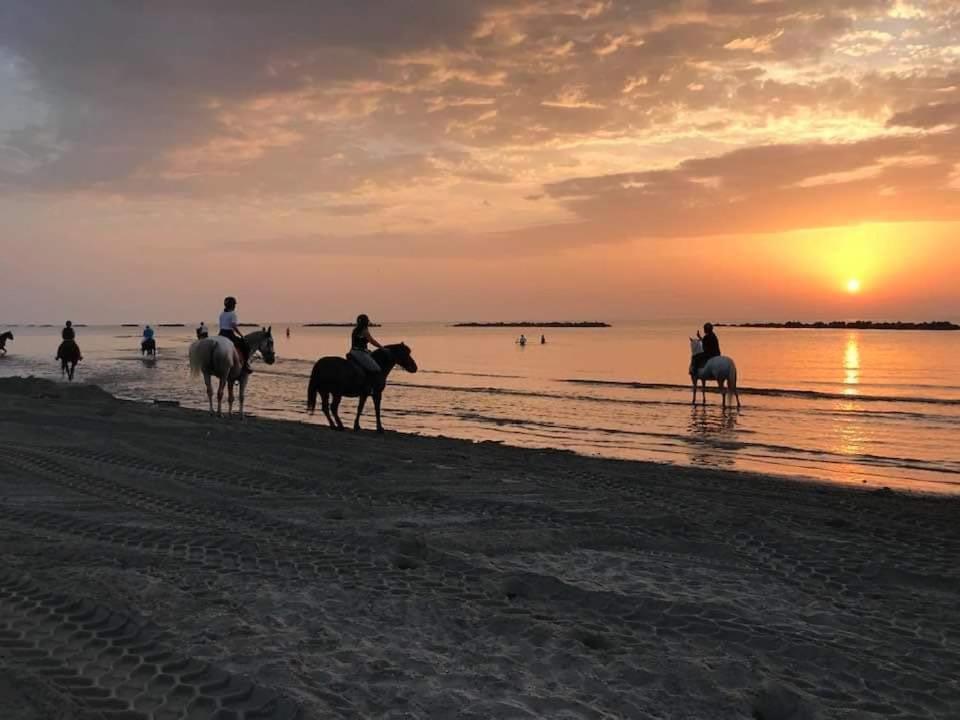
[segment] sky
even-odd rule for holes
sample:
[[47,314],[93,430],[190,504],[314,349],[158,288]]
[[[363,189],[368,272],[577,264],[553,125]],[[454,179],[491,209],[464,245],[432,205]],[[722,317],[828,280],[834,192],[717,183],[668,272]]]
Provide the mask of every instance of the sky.
[[227,293],[239,296],[241,320],[347,321],[363,311],[375,320],[611,320],[960,319],[960,6],[952,0],[365,0],[128,0],[2,0],[0,12],[0,322],[162,322],[214,317]]

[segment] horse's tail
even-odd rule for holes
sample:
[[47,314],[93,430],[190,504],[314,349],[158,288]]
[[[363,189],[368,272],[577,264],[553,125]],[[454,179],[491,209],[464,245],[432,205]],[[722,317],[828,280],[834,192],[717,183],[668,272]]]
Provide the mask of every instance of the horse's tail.
[[731,391],[736,391],[738,386],[738,371],[735,363],[731,358],[730,362],[730,366],[729,387]]
[[189,351],[189,360],[191,376],[195,377],[199,375],[202,369],[202,364],[203,360],[201,350],[202,341],[198,340],[191,344]]
[[311,374],[308,386],[307,399],[307,410],[312,415],[315,411],[317,394],[318,394],[318,383],[316,370],[314,369]]

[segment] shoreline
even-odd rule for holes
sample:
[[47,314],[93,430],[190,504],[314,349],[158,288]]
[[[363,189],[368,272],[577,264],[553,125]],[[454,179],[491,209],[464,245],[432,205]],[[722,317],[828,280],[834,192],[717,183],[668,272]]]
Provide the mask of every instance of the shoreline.
[[[222,682],[235,689],[240,711],[256,698],[269,718],[653,716],[740,720],[745,717],[875,720],[898,713],[920,718],[946,717],[960,702],[960,531],[958,498],[855,488],[719,470],[705,470],[395,433],[338,433],[299,422],[255,418],[243,423],[210,418],[205,412],[118,400],[98,388],[30,379],[0,379],[0,525],[5,551],[0,571],[0,615],[17,621],[17,632],[0,640],[0,705],[22,707],[28,719],[49,717],[48,706],[89,712],[104,692],[120,710],[119,686],[173,711],[217,702],[208,689]],[[106,653],[91,665],[89,643],[102,640],[153,671],[138,674]],[[69,633],[71,607],[86,607],[102,621],[86,638]]]

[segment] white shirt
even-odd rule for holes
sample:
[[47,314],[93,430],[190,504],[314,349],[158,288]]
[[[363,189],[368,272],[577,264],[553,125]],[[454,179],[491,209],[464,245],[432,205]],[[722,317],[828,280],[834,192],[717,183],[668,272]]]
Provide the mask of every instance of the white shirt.
[[237,315],[235,311],[225,311],[220,314],[219,321],[219,330],[233,330],[238,323]]

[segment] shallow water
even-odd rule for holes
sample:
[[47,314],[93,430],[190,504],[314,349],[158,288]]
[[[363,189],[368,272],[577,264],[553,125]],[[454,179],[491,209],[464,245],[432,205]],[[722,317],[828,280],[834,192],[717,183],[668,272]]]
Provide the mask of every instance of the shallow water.
[[[708,394],[708,407],[690,407],[688,335],[696,328],[668,324],[626,325],[605,329],[555,329],[547,331],[547,345],[538,344],[539,331],[526,332],[531,341],[525,348],[514,343],[521,330],[454,328],[439,324],[389,324],[374,331],[383,342],[408,342],[421,369],[415,376],[396,370],[384,400],[384,424],[395,430],[563,449],[604,456],[773,473],[842,482],[960,493],[960,384],[952,368],[960,346],[960,333],[753,329],[720,328],[721,348],[739,364],[743,411],[722,411],[718,394]],[[190,379],[185,358],[193,328],[158,328],[159,357],[155,362],[140,359],[138,329],[100,326],[77,329],[85,359],[78,370],[78,381],[97,383],[119,396],[140,400],[173,399],[193,408],[206,406],[201,381]],[[291,327],[292,338],[284,337],[285,324],[274,324],[278,359],[273,367],[258,362],[248,390],[248,410],[258,415],[303,420],[322,426],[322,414],[309,418],[304,411],[307,378],[316,357],[345,352],[350,329]],[[0,374],[60,378],[54,359],[60,328],[15,327],[7,358],[0,358]],[[346,424],[352,422],[355,401],[347,399],[341,409]],[[366,426],[373,425],[371,406]]]

